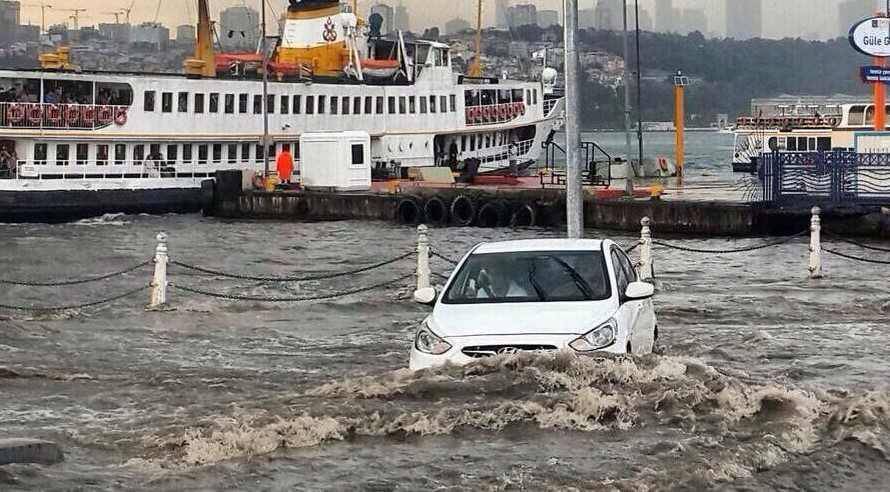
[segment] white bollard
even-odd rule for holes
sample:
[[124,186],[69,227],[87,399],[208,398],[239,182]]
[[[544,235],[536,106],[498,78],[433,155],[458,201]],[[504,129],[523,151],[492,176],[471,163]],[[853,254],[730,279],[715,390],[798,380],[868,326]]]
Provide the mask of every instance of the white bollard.
[[649,217],[644,217],[641,221],[640,258],[640,279],[643,281],[648,281],[654,278],[652,251],[652,238],[650,225],[651,221]]
[[167,299],[167,289],[168,285],[167,278],[168,251],[167,242],[167,234],[162,232],[157,235],[158,244],[156,248],[154,276],[151,285],[151,297],[149,307],[151,309],[157,309],[166,305]]
[[810,242],[809,274],[811,279],[817,279],[822,278],[822,258],[821,235],[821,209],[818,207],[812,207],[812,214],[810,231],[811,233]]
[[417,253],[417,270],[416,274],[417,284],[417,291],[431,287],[430,252],[430,245],[428,233],[428,226],[421,224],[417,230],[418,234]]

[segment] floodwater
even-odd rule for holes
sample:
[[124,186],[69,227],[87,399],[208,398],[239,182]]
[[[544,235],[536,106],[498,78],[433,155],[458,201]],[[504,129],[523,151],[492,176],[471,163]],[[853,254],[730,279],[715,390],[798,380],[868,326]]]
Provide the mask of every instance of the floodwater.
[[[411,374],[405,370],[413,332],[428,310],[407,300],[411,281],[338,300],[282,305],[201,297],[174,289],[169,293],[173,311],[145,312],[147,292],[108,306],[52,314],[0,313],[0,435],[48,439],[62,445],[68,459],[58,466],[16,465],[0,468],[1,490],[761,490],[881,490],[890,479],[890,368],[888,268],[826,257],[826,279],[809,281],[806,274],[807,243],[805,238],[772,249],[721,257],[655,250],[661,342],[658,354],[641,357],[576,357],[569,354],[512,356],[486,360],[466,368]],[[347,222],[322,223],[228,222],[194,216],[135,217],[121,215],[65,225],[0,225],[0,277],[35,281],[96,275],[126,268],[150,257],[158,230],[169,232],[171,259],[215,269],[261,276],[349,270],[397,256],[414,246],[414,229],[383,223]],[[334,292],[390,281],[412,272],[411,259],[348,279],[285,285],[196,276],[171,266],[171,282],[220,293],[280,297]],[[60,288],[3,287],[0,304],[67,305],[114,295],[148,283],[147,268],[101,284]],[[477,241],[552,236],[559,231],[490,229],[433,229],[432,245],[447,256],[458,256]],[[711,248],[754,244],[761,240],[670,240],[680,245]],[[436,262],[435,271],[447,274],[447,264]],[[624,244],[634,238],[610,234]]]

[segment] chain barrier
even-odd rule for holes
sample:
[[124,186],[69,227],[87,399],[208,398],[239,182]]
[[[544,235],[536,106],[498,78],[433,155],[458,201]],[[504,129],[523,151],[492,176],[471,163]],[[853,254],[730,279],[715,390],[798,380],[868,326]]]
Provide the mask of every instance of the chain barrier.
[[625,247],[622,247],[626,254],[628,254],[639,248],[642,244],[643,243],[639,241],[629,248]]
[[336,299],[391,286],[397,284],[414,277],[414,272],[390,281],[377,284],[370,286],[330,294],[314,296],[282,298],[250,296],[219,293],[173,283],[169,284],[170,288],[193,294],[220,299],[235,301],[262,302],[277,303],[287,303],[329,300]]
[[396,258],[350,271],[325,274],[312,275],[300,277],[263,277],[240,274],[232,274],[171,260],[170,264],[189,270],[215,276],[223,277],[231,279],[264,282],[277,282],[286,283],[303,282],[334,279],[352,275],[360,274],[387,266],[416,255],[416,252],[411,251]]
[[96,277],[86,279],[62,281],[50,282],[41,282],[19,281],[4,279],[0,279],[0,284],[5,285],[32,287],[48,287],[67,286],[80,285],[99,282],[136,271],[152,264],[154,259],[149,260],[120,271]]
[[150,286],[145,285],[118,295],[99,300],[81,304],[65,306],[44,307],[32,306],[20,306],[0,304],[0,309],[17,311],[40,312],[54,312],[75,310],[98,306],[112,303],[119,300],[130,297],[138,293],[145,292]]
[[431,256],[441,259],[455,266],[459,264],[459,261],[448,257],[443,255],[432,249],[430,249],[430,252]]
[[435,277],[440,279],[441,280],[445,281],[449,280],[450,277],[447,275],[442,274],[435,272],[431,272],[431,274]]
[[851,260],[874,264],[886,265],[890,265],[890,261],[878,260],[871,259],[859,257],[837,251],[826,248],[823,246],[822,250],[830,254],[843,258]]
[[845,243],[859,247],[865,249],[873,251],[881,252],[890,253],[890,248],[883,248],[875,246],[868,245],[854,240],[845,238],[839,235],[823,230],[822,232],[827,236],[839,241]]
[[676,250],[695,253],[710,254],[730,254],[747,252],[760,250],[790,243],[791,241],[809,233],[809,229],[785,238],[781,240],[759,245],[736,249],[724,249],[710,250],[687,247],[680,246],[658,241],[653,241],[652,244]]

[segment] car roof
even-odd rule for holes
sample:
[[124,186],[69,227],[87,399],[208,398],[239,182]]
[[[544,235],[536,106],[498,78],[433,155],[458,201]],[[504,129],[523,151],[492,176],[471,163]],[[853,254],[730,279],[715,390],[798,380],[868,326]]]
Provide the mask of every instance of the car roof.
[[554,251],[598,251],[602,250],[604,240],[580,239],[537,239],[535,240],[520,240],[485,243],[479,245],[473,250],[472,254],[484,254],[517,252]]

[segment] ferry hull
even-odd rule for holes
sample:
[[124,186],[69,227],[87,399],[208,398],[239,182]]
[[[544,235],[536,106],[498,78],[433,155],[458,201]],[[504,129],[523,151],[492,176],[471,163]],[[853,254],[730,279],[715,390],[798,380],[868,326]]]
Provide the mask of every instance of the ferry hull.
[[212,202],[212,181],[207,180],[201,187],[186,188],[135,189],[43,191],[37,192],[0,190],[0,222],[12,223],[25,222],[58,223],[116,213],[135,214],[194,213],[206,209]]

